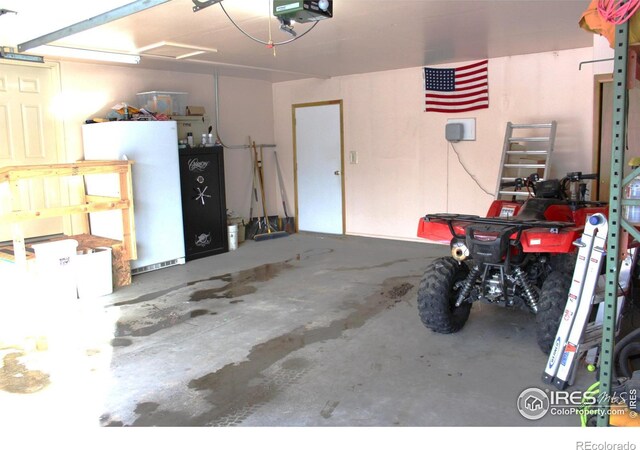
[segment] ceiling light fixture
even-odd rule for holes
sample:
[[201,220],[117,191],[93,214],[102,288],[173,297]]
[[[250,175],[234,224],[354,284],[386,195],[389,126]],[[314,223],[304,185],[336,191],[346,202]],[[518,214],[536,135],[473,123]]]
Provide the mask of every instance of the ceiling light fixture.
[[92,50],[77,48],[57,46],[48,45],[44,45],[34,49],[39,53],[48,56],[55,56],[65,58],[83,59],[108,62],[132,64],[139,64],[141,60],[141,56],[134,54],[118,53],[112,52]]

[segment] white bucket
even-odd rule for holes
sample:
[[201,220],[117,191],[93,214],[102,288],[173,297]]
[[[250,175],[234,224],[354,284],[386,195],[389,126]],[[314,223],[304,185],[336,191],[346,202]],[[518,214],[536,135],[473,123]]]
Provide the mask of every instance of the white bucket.
[[229,251],[236,250],[238,246],[238,224],[234,224],[232,225],[228,225],[228,235]]
[[97,297],[113,293],[112,274],[112,248],[101,247],[95,249],[90,253],[75,255],[75,266],[76,272],[78,297],[81,299]]
[[57,298],[68,299],[77,299],[75,272],[73,262],[77,249],[78,241],[71,239],[56,241],[32,245],[35,252],[36,259],[37,275],[41,286],[46,289],[47,295]]

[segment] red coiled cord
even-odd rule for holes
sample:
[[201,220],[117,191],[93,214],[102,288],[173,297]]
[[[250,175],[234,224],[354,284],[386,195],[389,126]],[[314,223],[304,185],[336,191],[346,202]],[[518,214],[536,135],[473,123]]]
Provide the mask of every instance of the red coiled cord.
[[640,6],[640,0],[629,0],[625,2],[622,0],[599,0],[597,9],[599,13],[606,21],[616,25],[622,24],[629,20],[636,12]]

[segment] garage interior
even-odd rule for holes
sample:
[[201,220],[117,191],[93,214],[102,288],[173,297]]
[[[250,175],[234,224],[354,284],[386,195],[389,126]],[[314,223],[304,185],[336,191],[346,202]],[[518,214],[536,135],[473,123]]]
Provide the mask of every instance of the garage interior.
[[[317,12],[305,23],[283,21],[289,4],[324,3],[264,0],[67,1],[42,4],[0,0],[0,215],[0,274],[3,293],[0,303],[0,419],[9,426],[73,426],[78,430],[130,427],[579,427],[578,414],[551,415],[533,421],[518,411],[519,396],[528,388],[548,389],[541,376],[549,358],[536,343],[535,317],[528,311],[474,302],[467,324],[458,332],[442,335],[425,328],[418,313],[418,293],[424,273],[437,258],[452,256],[449,246],[428,242],[416,233],[420,218],[433,213],[485,216],[497,193],[507,124],[558,124],[548,177],[560,179],[570,172],[598,173],[598,181],[588,185],[589,200],[608,202],[618,166],[629,176],[638,148],[638,96],[634,45],[628,47],[627,110],[620,114],[613,45],[603,36],[578,25],[584,13],[598,1],[332,1],[330,14]],[[105,239],[85,256],[95,257],[108,248],[108,293],[80,295],[80,280],[75,281],[73,298],[57,289],[66,280],[38,265],[38,249],[67,237],[82,245],[94,235]],[[479,109],[444,112],[425,111],[425,68],[450,69],[487,60],[489,101]],[[167,146],[175,155],[170,164],[160,156],[167,139],[149,136],[127,151],[130,161],[109,152],[114,128],[159,108],[159,95],[171,99],[174,109],[162,118],[179,125]],[[185,185],[185,177],[210,151],[217,156],[217,186]],[[54,55],[61,47],[135,58],[134,64]],[[637,329],[637,291],[629,287],[619,337]],[[580,360],[570,390],[584,392],[598,380],[598,373]],[[71,258],[87,289],[94,293],[106,273]],[[150,247],[167,247],[184,239],[187,253],[147,263]],[[91,177],[121,175],[116,194],[92,193]],[[460,123],[473,134],[448,141],[449,123]],[[153,163],[153,187],[141,192],[139,174]],[[187,215],[185,201],[218,208]],[[218,221],[213,232],[194,231],[214,215]],[[155,207],[175,206],[171,213],[139,217]],[[46,181],[22,181],[29,166]],[[98,222],[107,213],[115,218],[98,234]],[[174,170],[177,188],[172,189],[164,170]],[[175,218],[180,219],[177,235],[166,232]],[[622,121],[624,140],[611,139]],[[191,123],[200,127],[184,144]],[[209,253],[197,253],[211,242],[218,246]],[[99,128],[107,130],[92,141],[88,135]]]

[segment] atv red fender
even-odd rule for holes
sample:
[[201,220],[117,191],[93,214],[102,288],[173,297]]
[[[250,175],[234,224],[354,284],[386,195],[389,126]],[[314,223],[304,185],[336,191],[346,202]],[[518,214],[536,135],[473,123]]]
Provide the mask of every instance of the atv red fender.
[[[473,215],[451,214],[429,214],[419,220],[417,236],[431,242],[446,245],[450,244],[453,237],[464,237],[468,225],[485,223],[496,225],[515,226],[518,230],[511,235],[510,240],[519,238],[524,253],[570,253],[575,251],[573,244],[582,234],[583,227],[574,224],[585,224],[588,216],[597,213],[607,213],[606,208],[598,207],[587,207],[573,210],[566,204],[551,205],[544,212],[545,220],[523,219],[518,217],[522,203],[499,200],[495,200],[491,205],[485,218]],[[486,239],[492,239],[490,233]]]
[[[582,228],[574,227],[568,227],[552,232],[547,228],[532,228],[522,231],[520,239],[524,253],[569,253],[576,250],[572,243],[582,235]],[[476,221],[462,220],[454,220],[450,222],[446,219],[442,219],[426,218],[424,217],[420,219],[418,230],[418,237],[423,238],[429,242],[446,245],[449,245],[454,235],[450,231],[452,226],[457,236],[464,236],[466,227],[472,223],[477,223]],[[509,238],[516,239],[518,233],[514,232]]]

